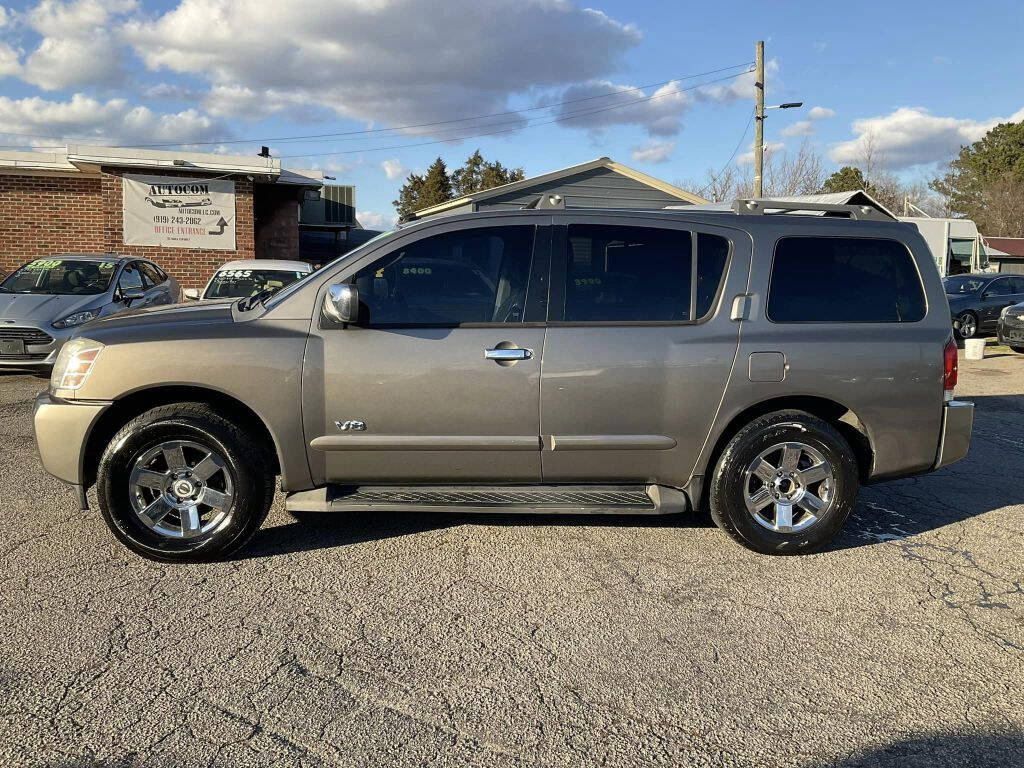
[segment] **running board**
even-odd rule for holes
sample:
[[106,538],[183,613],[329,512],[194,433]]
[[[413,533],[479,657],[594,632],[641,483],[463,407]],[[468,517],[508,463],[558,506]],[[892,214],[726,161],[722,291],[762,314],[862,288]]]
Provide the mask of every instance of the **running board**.
[[687,511],[690,507],[686,494],[678,489],[656,485],[629,485],[613,486],[591,485],[501,486],[331,486],[288,494],[285,507],[289,511],[314,512],[368,511],[395,511],[479,513],[566,514],[633,514],[648,515],[671,514]]

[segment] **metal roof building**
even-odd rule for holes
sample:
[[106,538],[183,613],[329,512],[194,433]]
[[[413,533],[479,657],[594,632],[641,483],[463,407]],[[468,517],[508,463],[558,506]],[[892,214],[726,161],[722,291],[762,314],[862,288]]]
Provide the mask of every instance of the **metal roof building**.
[[476,211],[544,207],[630,209],[646,210],[659,209],[672,204],[702,204],[708,202],[699,196],[605,157],[595,160],[471,194],[415,212],[415,217],[420,219],[443,215]]

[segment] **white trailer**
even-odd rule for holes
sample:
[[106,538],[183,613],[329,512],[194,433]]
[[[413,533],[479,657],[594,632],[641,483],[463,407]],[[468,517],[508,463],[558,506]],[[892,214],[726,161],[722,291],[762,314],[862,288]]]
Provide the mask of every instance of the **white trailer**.
[[917,217],[903,216],[898,220],[915,225],[928,245],[941,277],[953,274],[985,271],[989,269],[989,262],[982,237],[973,221],[969,219]]

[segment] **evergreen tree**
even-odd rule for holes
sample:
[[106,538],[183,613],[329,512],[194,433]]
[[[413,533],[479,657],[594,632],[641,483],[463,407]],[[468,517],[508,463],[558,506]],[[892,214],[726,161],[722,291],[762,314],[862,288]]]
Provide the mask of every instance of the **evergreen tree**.
[[999,124],[993,128],[980,140],[962,148],[943,177],[933,180],[930,186],[948,199],[949,207],[955,214],[973,219],[983,233],[994,235],[1021,236],[1024,231],[1024,156],[1024,122]]
[[419,200],[424,183],[424,177],[411,172],[400,190],[398,198],[392,202],[396,210],[398,221],[402,222],[410,220],[414,211],[420,208]]
[[466,161],[462,167],[454,171],[451,176],[452,185],[455,195],[460,197],[474,193],[483,189],[483,174],[486,163],[478,148]]
[[831,193],[863,190],[870,193],[871,184],[865,178],[862,171],[858,168],[853,166],[845,166],[830,175],[823,184],[822,192]]
[[428,168],[423,177],[423,183],[418,195],[417,205],[418,209],[426,208],[446,202],[453,199],[451,181],[448,174],[446,165],[441,157],[438,157]]
[[449,174],[442,158],[438,157],[422,176],[411,172],[400,190],[398,199],[393,202],[400,222],[411,220],[415,211],[494,187],[521,180],[525,177],[522,168],[512,169],[507,168],[497,161],[487,162],[477,149],[461,167]]

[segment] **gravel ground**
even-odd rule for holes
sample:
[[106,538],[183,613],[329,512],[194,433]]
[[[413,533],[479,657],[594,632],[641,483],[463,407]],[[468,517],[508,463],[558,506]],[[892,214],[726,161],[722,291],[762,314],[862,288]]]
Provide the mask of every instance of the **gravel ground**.
[[79,513],[70,491],[41,472],[31,437],[31,398],[46,382],[28,376],[0,374],[0,766],[564,766],[597,765],[916,766],[1004,766],[1024,764],[1024,601],[1021,533],[1024,523],[1024,356],[998,353],[981,362],[962,362],[960,396],[977,402],[975,441],[968,459],[931,475],[864,489],[847,531],[830,552],[802,558],[759,557],[736,546],[700,516],[649,519],[475,518],[451,515],[335,516],[299,523],[285,514],[280,500],[254,543],[236,561],[204,566],[164,567],[139,559],[115,543],[96,512]]

